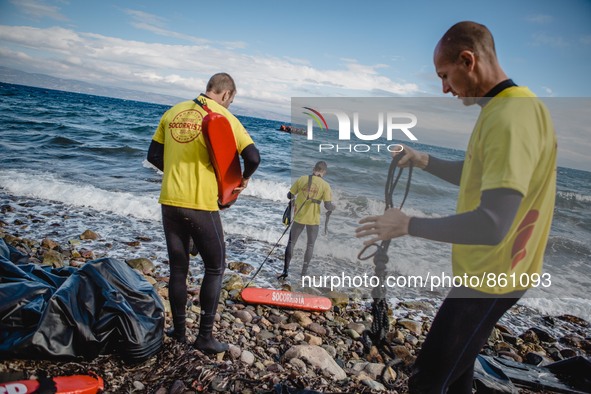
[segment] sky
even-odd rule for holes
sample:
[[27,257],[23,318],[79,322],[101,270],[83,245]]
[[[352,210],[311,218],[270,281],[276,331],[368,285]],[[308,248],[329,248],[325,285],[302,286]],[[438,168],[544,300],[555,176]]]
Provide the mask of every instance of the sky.
[[434,71],[432,60],[434,46],[446,30],[458,21],[471,20],[485,24],[494,34],[499,62],[510,77],[542,97],[591,97],[591,0],[499,0],[495,2],[475,1],[290,1],[205,1],[100,0],[0,0],[0,65],[28,72],[191,99],[202,92],[209,77],[220,70],[230,73],[239,85],[234,107],[248,114],[264,114],[271,119],[289,119],[291,97],[443,97],[440,82]]

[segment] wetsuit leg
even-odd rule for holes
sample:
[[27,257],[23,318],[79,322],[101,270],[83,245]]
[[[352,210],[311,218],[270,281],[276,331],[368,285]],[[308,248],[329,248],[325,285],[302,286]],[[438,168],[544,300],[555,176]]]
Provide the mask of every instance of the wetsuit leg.
[[[466,295],[466,289],[459,290],[454,288],[443,302],[432,324],[431,328],[415,362],[413,375],[409,378],[409,393],[444,393],[448,392],[459,393],[472,393],[473,368],[476,357],[486,342],[495,324],[507,310],[513,306],[524,293],[516,292],[509,298],[454,298],[459,294]],[[482,294],[474,291],[473,295]]]
[[169,259],[170,271],[169,286],[169,298],[173,320],[174,336],[179,339],[185,336],[185,318],[187,299],[187,290],[186,281],[189,265],[189,255],[188,250],[189,246],[190,234],[186,221],[183,220],[183,216],[177,207],[162,205],[162,215],[164,231]]
[[202,312],[208,315],[215,315],[220,295],[222,280],[225,269],[225,243],[223,230],[220,216],[218,211],[209,211],[187,210],[187,218],[190,224],[190,234],[200,255],[203,260],[205,271],[200,291],[200,304]]
[[225,268],[225,247],[224,236],[219,212],[214,212],[163,206],[163,220],[171,269],[171,275],[169,283],[170,300],[175,331],[185,330],[185,309],[187,301],[186,279],[189,265],[189,242],[192,238],[198,251],[204,262],[205,272],[200,292],[200,300],[201,312],[199,335],[196,342],[198,348],[209,353],[215,353],[227,350],[227,345],[213,339],[212,332],[221,289],[222,278]]
[[306,225],[307,235],[307,241],[306,250],[304,256],[304,262],[301,275],[303,276],[307,274],[308,267],[313,255],[314,248],[316,240],[318,235],[319,229],[319,225]]
[[222,279],[225,268],[225,246],[224,235],[220,216],[218,211],[207,211],[184,209],[189,226],[190,234],[197,249],[203,260],[204,266],[204,275],[200,291],[200,301],[201,311],[199,329],[199,333],[195,342],[197,348],[207,353],[219,353],[227,350],[229,346],[214,339],[212,333],[221,290]]
[[293,254],[293,250],[296,243],[305,226],[305,225],[296,222],[292,222],[291,228],[288,242],[285,251],[283,275],[287,276],[290,264],[291,259]]

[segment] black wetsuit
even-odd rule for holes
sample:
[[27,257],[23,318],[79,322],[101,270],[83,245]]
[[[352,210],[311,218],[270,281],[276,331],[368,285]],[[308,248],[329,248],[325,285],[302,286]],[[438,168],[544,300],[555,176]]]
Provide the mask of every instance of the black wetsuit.
[[494,326],[506,311],[514,305],[526,291],[520,291],[505,295],[501,297],[493,296],[484,297],[482,293],[466,288],[453,288],[440,307],[423,344],[413,367],[413,374],[410,378],[408,384],[410,393],[444,393],[472,394],[474,364],[477,356],[487,341]]
[[225,248],[224,235],[219,211],[205,211],[162,205],[162,213],[163,225],[170,264],[169,297],[175,330],[179,327],[184,327],[185,321],[185,311],[187,303],[187,286],[186,282],[189,266],[189,244],[192,237],[203,260],[205,271],[199,295],[202,315],[215,317],[225,265]]

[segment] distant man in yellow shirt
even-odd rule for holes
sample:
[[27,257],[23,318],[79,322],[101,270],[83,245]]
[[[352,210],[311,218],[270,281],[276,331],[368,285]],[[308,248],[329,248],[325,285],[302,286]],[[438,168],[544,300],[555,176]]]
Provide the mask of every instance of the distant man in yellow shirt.
[[324,207],[329,211],[336,209],[332,203],[332,192],[329,184],[323,178],[327,171],[327,164],[323,161],[318,161],[315,166],[312,175],[305,175],[300,177],[291,187],[287,197],[291,199],[295,197],[295,208],[293,221],[287,246],[285,252],[284,267],[283,272],[278,279],[283,279],[287,277],[291,259],[293,254],[293,249],[299,237],[305,228],[307,232],[307,242],[301,276],[306,275],[313,253],[315,242],[318,234],[320,222],[320,204],[324,201]]
[[247,187],[250,176],[255,172],[260,161],[259,153],[251,138],[241,123],[228,109],[236,94],[236,86],[231,76],[225,73],[219,73],[212,76],[207,84],[206,93],[194,100],[185,101],[175,105],[164,114],[154,135],[148,153],[148,161],[164,172],[159,202],[162,206],[162,218],[170,265],[169,295],[174,329],[168,334],[182,342],[186,342],[185,313],[187,301],[187,287],[186,283],[189,267],[190,243],[192,239],[203,260],[205,271],[199,296],[201,311],[198,336],[193,346],[206,353],[219,353],[228,349],[228,345],[213,338],[212,332],[220,294],[222,279],[226,264],[224,235],[218,205],[218,188],[215,174],[202,132],[202,122],[207,113],[197,101],[205,103],[211,111],[224,115],[228,120],[234,133],[235,145],[244,162],[244,170],[241,185],[233,191],[240,192]]
[[554,128],[546,107],[528,88],[517,86],[504,72],[498,62],[492,35],[485,26],[472,22],[460,22],[450,28],[437,44],[434,54],[435,70],[442,81],[443,92],[458,97],[466,105],[479,104],[481,111],[469,141],[464,161],[446,161],[406,147],[398,166],[404,167],[411,164],[454,184],[459,185],[459,195],[455,215],[439,218],[424,218],[410,217],[394,208],[382,215],[362,219],[356,236],[372,236],[366,243],[408,235],[416,236],[452,244],[452,267],[454,276],[472,279],[452,289],[440,307],[416,361],[413,374],[409,380],[409,392],[414,393],[472,393],[474,362],[496,323],[507,310],[517,302],[541,271],[553,214],[556,189],[556,162],[557,146]]

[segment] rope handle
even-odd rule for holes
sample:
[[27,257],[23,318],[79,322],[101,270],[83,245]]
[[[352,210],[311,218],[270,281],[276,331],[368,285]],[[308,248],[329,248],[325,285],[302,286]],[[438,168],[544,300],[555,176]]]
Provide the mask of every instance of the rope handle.
[[[393,157],[390,165],[386,182],[385,193],[385,211],[393,207],[393,194],[403,172],[404,168],[400,168],[395,178],[394,177],[396,168],[400,160],[404,156],[404,152]],[[364,261],[376,256],[387,260],[387,255],[386,253],[390,243],[390,239],[382,242],[380,244],[374,243],[365,246],[359,253],[357,257],[360,260]],[[412,163],[409,168],[408,177],[403,198],[398,209],[402,209],[409,194],[413,168]],[[372,252],[371,248],[376,248]]]

